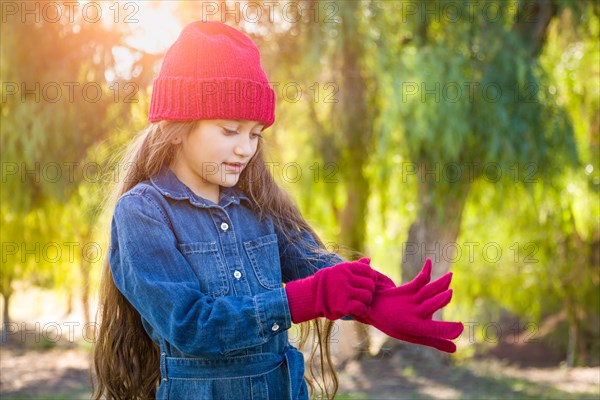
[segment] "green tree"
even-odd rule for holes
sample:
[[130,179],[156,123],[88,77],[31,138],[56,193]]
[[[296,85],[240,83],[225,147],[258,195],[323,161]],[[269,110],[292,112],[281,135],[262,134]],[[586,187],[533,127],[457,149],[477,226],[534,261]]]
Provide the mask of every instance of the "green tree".
[[[527,321],[536,339],[552,342],[552,347],[563,353],[569,366],[590,364],[600,353],[600,323],[598,315],[600,305],[599,246],[600,234],[598,224],[600,213],[599,189],[600,185],[599,160],[600,83],[598,79],[600,59],[598,40],[599,13],[589,4],[585,14],[566,10],[549,25],[546,45],[540,57],[540,63],[550,76],[548,91],[556,93],[558,105],[565,109],[573,125],[580,165],[563,171],[549,179],[540,179],[531,168],[524,185],[511,185],[511,176],[506,182],[512,189],[510,196],[503,196],[503,192],[489,190],[489,183],[479,182],[467,204],[465,215],[465,228],[461,234],[461,242],[497,242],[505,251],[501,263],[479,259],[474,263],[460,260],[455,264],[456,282],[461,294],[455,302],[467,315],[478,315],[483,319],[497,317],[499,308],[506,309]],[[549,321],[561,321],[548,331]],[[482,209],[491,210],[481,214]]]
[[[72,265],[65,254],[57,261],[39,252],[49,245],[77,242],[80,249],[91,240],[90,232],[96,221],[94,213],[84,210],[86,194],[82,187],[90,183],[101,183],[94,179],[97,167],[88,154],[90,148],[112,134],[116,127],[130,125],[131,106],[135,106],[149,82],[156,56],[144,54],[123,44],[130,27],[85,19],[80,11],[72,14],[64,12],[56,22],[44,13],[22,19],[21,14],[5,15],[1,26],[0,71],[2,81],[0,111],[2,122],[0,129],[2,152],[2,184],[1,199],[3,256],[1,292],[4,298],[4,319],[9,322],[8,312],[13,281],[24,280],[47,287],[65,287],[70,292],[77,281]],[[117,46],[133,52],[133,77],[119,76],[113,51]],[[88,281],[89,268],[81,267],[83,283]],[[40,11],[53,1],[36,2]],[[33,248],[37,257],[22,252]],[[84,304],[88,300],[84,290]]]
[[[378,9],[382,41],[380,48],[384,51],[385,71],[397,71],[392,79],[392,87],[395,100],[385,112],[386,131],[402,126],[404,151],[410,161],[406,171],[414,170],[417,182],[416,219],[409,229],[407,250],[417,247],[418,251],[405,251],[402,262],[402,281],[412,279],[421,267],[426,256],[426,249],[438,249],[456,241],[459,234],[462,213],[473,183],[491,166],[504,175],[515,166],[535,165],[540,175],[549,176],[559,173],[556,161],[561,160],[563,166],[573,164],[576,159],[572,128],[564,112],[553,97],[543,91],[548,85],[547,75],[536,60],[544,43],[546,27],[559,10],[553,2],[521,2],[519,9],[511,10],[508,3],[498,2],[499,17],[494,21],[487,18],[483,8],[487,3],[458,4],[461,17],[457,21],[446,14],[439,14],[435,19],[425,13],[430,2],[412,2],[417,12],[403,24],[385,7]],[[438,276],[448,271],[450,254],[434,267]],[[394,36],[383,36],[384,31],[400,32]],[[389,162],[390,154],[383,153],[384,160]],[[392,148],[395,143],[387,143],[383,148]],[[511,190],[502,187],[499,183],[497,190]],[[438,2],[439,10],[444,2]]]

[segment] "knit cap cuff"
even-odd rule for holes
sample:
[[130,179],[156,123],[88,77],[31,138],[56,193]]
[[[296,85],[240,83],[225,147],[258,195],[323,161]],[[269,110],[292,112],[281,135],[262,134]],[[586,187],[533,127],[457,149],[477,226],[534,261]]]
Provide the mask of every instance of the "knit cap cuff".
[[157,78],[154,82],[149,117],[150,122],[162,120],[179,121],[211,119],[239,119],[264,122],[266,129],[274,123],[275,92],[268,84],[237,78],[222,78],[200,79],[185,77],[173,77],[166,76]]

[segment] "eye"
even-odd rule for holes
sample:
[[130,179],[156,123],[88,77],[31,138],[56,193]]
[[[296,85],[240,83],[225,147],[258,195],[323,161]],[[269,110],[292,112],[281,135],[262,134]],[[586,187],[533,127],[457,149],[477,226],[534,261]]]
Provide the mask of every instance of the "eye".
[[237,134],[238,132],[237,130],[227,129],[228,128],[223,128],[226,133],[226,134],[230,135]]
[[[224,132],[229,136],[229,135],[233,135],[241,133],[236,130],[230,129],[223,127]],[[259,132],[255,133],[251,133],[252,138],[261,138],[263,137],[261,133]]]

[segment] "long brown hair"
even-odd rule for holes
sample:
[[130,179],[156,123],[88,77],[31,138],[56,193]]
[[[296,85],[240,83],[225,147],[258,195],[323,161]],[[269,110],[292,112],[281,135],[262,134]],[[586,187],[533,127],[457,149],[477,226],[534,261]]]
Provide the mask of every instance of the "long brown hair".
[[[152,341],[143,328],[140,315],[115,286],[107,256],[103,260],[99,292],[99,301],[96,316],[97,335],[93,350],[92,399],[97,400],[104,396],[108,399],[154,399],[160,381],[159,352],[158,345]],[[165,165],[170,165],[180,144],[175,145],[170,142],[177,135],[190,133],[197,125],[197,121],[175,122],[163,122],[151,124],[137,135],[118,163],[119,177],[104,202],[104,216],[111,217],[118,199],[137,184],[153,176]],[[277,185],[265,163],[263,139],[259,139],[257,151],[241,175],[237,187],[246,193],[251,199],[261,218],[267,215],[286,237],[299,230],[305,230],[313,235],[319,247],[315,248],[306,242],[300,244],[312,247],[316,255],[326,251],[323,243],[317,234],[306,221],[292,198]],[[324,319],[316,319],[299,324],[300,331],[298,347],[303,348],[311,332],[315,334],[309,360],[309,367],[305,375],[311,398],[318,386],[319,394],[333,400],[338,388],[338,380],[330,355],[330,338],[335,322]],[[320,375],[313,367],[318,350]]]

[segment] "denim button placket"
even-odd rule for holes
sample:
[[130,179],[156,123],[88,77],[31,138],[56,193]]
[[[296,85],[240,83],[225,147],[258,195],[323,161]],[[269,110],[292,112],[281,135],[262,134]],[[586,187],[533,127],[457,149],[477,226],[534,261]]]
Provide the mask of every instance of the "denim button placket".
[[[277,244],[279,240],[280,249],[288,249],[288,243],[281,242],[282,236],[275,232],[272,221],[259,219],[252,209],[252,202],[240,195],[228,197],[237,204],[226,208],[193,195],[167,168],[164,173],[154,179],[155,187],[143,182],[133,194],[145,205],[144,214],[149,214],[152,218],[124,222],[118,226],[128,231],[139,230],[135,240],[146,233],[142,228],[147,224],[159,226],[158,221],[173,231],[173,238],[180,243],[215,243],[215,249],[223,262],[219,264],[223,278],[230,286],[228,295],[255,297],[254,307],[259,318],[240,318],[235,322],[240,329],[221,330],[214,336],[215,344],[220,343],[218,335],[235,334],[225,342],[226,347],[237,351],[280,352],[283,345],[288,342],[287,331],[290,321],[289,310],[281,310],[280,305],[286,303],[266,296],[267,292],[274,290],[282,291],[280,275],[266,274],[267,271],[285,272],[286,278],[300,278],[313,271],[315,267],[304,263],[304,249],[290,248],[282,262],[271,265],[271,261],[280,261]],[[177,346],[165,347],[164,339],[159,330],[153,330],[152,335],[157,342],[161,342],[161,377],[163,398],[167,398],[175,387],[184,385],[184,380],[173,378],[165,362],[166,356],[188,358]],[[292,379],[287,376],[294,395],[298,397],[303,379],[303,361],[299,353],[285,355],[290,362],[286,369],[290,369]],[[250,326],[263,342],[255,347],[243,347],[246,342]],[[193,285],[198,277],[182,268],[178,273]],[[135,254],[141,257],[151,254],[160,254],[152,247],[147,249],[142,248]],[[239,316],[234,309],[222,307],[221,311],[229,313],[227,317]],[[148,316],[163,313],[160,306],[147,311]],[[170,321],[154,320],[157,326]],[[255,242],[253,246],[244,248],[244,243]],[[153,297],[152,300],[160,304],[162,299]],[[246,316],[254,308],[248,306]],[[229,202],[223,201],[221,205],[228,206]],[[184,258],[177,254],[178,259],[184,262]],[[328,263],[324,260],[319,266]],[[117,237],[115,228],[113,237]],[[131,205],[131,198],[126,204]],[[113,261],[118,261],[114,255]]]

